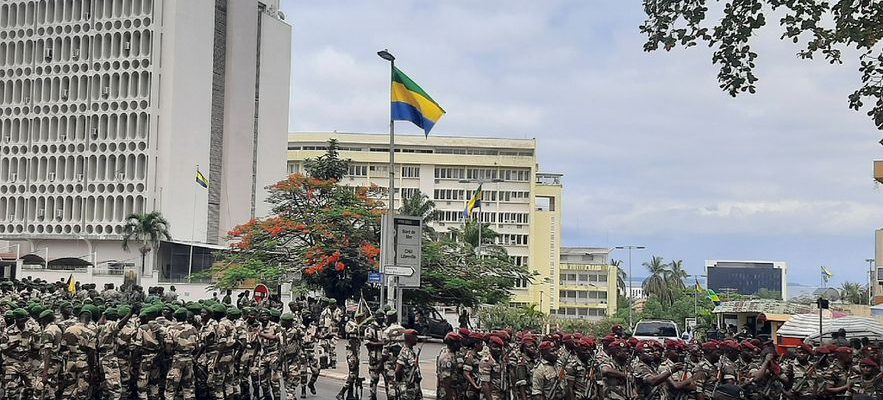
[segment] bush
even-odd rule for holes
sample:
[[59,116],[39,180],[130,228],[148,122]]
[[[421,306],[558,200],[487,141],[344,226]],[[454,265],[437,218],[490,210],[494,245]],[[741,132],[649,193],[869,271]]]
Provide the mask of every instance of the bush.
[[569,333],[581,333],[584,335],[590,335],[596,337],[603,337],[611,333],[611,329],[614,325],[619,324],[625,325],[623,322],[615,318],[607,318],[602,320],[592,321],[577,319],[552,319],[551,324],[553,330],[560,330]]
[[530,330],[536,332],[542,332],[548,322],[548,318],[541,312],[536,310],[534,306],[529,307],[516,307],[505,305],[496,305],[483,308],[479,310],[478,315],[479,325],[485,330],[493,330],[510,328],[516,331]]

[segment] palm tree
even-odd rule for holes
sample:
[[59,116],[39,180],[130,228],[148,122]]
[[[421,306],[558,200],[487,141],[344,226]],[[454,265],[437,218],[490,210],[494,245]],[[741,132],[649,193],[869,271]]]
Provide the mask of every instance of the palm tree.
[[852,282],[843,282],[840,289],[841,299],[849,302],[855,304],[865,304],[867,301],[867,292],[864,286],[858,283]]
[[617,291],[620,296],[626,296],[626,282],[625,284],[626,275],[625,271],[621,267],[623,260],[610,259],[610,265],[617,268],[617,281],[616,283],[617,287]]
[[652,256],[651,260],[642,264],[647,269],[650,274],[643,282],[642,286],[644,293],[648,296],[655,295],[664,304],[670,304],[670,289],[666,280],[669,272],[663,258],[659,256]]
[[437,221],[439,217],[439,213],[436,209],[435,203],[431,200],[418,189],[412,196],[403,199],[402,204],[398,211],[403,215],[414,216],[422,218],[424,234],[433,240],[436,236],[436,232],[430,225],[430,223]]
[[146,214],[130,214],[127,218],[127,222],[124,228],[124,234],[122,246],[125,251],[129,251],[129,241],[141,242],[140,252],[142,264],[142,275],[145,271],[145,262],[146,256],[151,250],[159,247],[161,240],[171,240],[171,236],[167,229],[169,225],[165,218],[158,212],[153,212]]
[[683,281],[689,277],[686,271],[683,266],[683,260],[674,260],[669,263],[670,269],[666,277],[666,281],[671,287],[673,289],[681,291],[685,289],[686,287]]

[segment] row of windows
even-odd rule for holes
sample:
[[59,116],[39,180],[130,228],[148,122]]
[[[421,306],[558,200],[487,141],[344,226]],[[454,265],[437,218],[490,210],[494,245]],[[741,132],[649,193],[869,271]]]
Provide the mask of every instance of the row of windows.
[[435,179],[464,179],[484,181],[495,180],[526,182],[530,181],[530,169],[507,169],[485,168],[467,168],[445,167],[435,167]]
[[65,35],[53,38],[22,38],[22,40],[6,40],[0,43],[0,66],[26,66],[62,62],[69,63],[89,59],[93,61],[133,58],[150,58],[152,50],[152,31],[148,29],[100,34]]
[[[517,213],[475,212],[470,218],[480,218],[481,222],[496,224],[529,224],[529,214],[525,213]],[[439,222],[463,222],[465,217],[463,211],[439,211]]]
[[517,266],[526,266],[528,261],[528,256],[511,256],[509,257],[512,263]]
[[[499,156],[533,156],[533,150],[504,150],[477,148],[438,148],[434,149],[403,147],[396,147],[395,152],[400,153],[441,154],[472,155]],[[369,148],[353,146],[339,146],[340,151],[351,151],[358,152],[362,151],[379,152],[389,152],[388,147],[369,147]],[[327,147],[309,145],[303,146],[292,144],[288,146],[288,150],[319,150],[324,151]]]
[[588,273],[561,273],[559,277],[560,277],[560,283],[563,284],[575,283],[598,282],[607,282],[607,274],[604,272],[600,272],[594,273],[590,272]]
[[143,154],[101,154],[88,157],[80,156],[56,156],[33,158],[3,158],[0,162],[0,182],[6,182],[13,183],[31,181],[65,182],[104,181],[120,181],[145,180],[147,171],[147,156]]
[[554,309],[552,313],[560,316],[575,317],[573,316],[594,317],[607,317],[607,310],[602,308],[580,308],[566,307],[564,308],[560,308],[556,311]]
[[141,195],[116,195],[114,196],[91,196],[87,197],[71,196],[53,196],[33,197],[28,199],[20,198],[0,198],[0,221],[5,222],[32,221],[41,222],[79,222],[84,220],[91,223],[124,222],[127,215],[144,210],[145,197]]
[[509,246],[520,246],[528,244],[528,235],[524,234],[501,234],[496,237],[496,242],[498,245]]
[[[29,119],[21,118],[13,118],[0,120],[0,143],[4,144],[27,143],[32,142],[83,141],[87,139],[91,141],[116,140],[145,140],[149,130],[149,118],[147,113],[132,113],[94,115],[87,119],[85,115],[46,117]],[[32,152],[40,152],[39,148],[35,148]],[[143,146],[138,146],[141,151]],[[134,150],[131,146],[128,150]]]
[[[0,106],[12,104],[39,104],[47,102],[76,102],[103,99],[141,99],[149,96],[151,87],[151,74],[147,71],[140,72],[128,72],[87,76],[75,76],[53,77],[30,79],[19,79],[12,81],[0,81]],[[144,101],[143,106],[148,106]]]
[[566,299],[575,299],[584,300],[588,299],[599,300],[604,300],[606,303],[607,295],[607,291],[586,291],[564,290],[559,290],[559,298],[563,301]]
[[19,27],[29,27],[35,24],[45,24],[79,22],[90,21],[93,17],[97,19],[118,18],[153,14],[153,0],[93,0],[70,0],[41,0],[37,1],[22,2],[17,4],[4,4],[0,9],[0,27],[6,28]]

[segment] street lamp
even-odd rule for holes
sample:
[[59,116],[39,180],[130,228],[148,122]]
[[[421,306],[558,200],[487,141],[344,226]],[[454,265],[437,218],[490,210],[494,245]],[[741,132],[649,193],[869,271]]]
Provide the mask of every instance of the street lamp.
[[383,59],[392,62],[396,59],[395,58],[392,54],[388,52],[388,48],[383,50],[377,52],[377,54]]
[[[395,260],[388,256],[392,253],[392,233],[394,229],[394,218],[395,212],[394,208],[395,190],[395,164],[394,159],[395,153],[394,126],[394,122],[390,108],[389,135],[389,160],[388,171],[389,175],[388,190],[389,199],[387,220],[384,229],[388,234],[382,236],[382,246],[380,273],[383,274],[387,263],[393,265]],[[390,96],[392,96],[392,78],[395,70],[394,63],[395,57],[386,49],[377,52],[378,57],[390,62]],[[386,294],[385,286],[390,282],[385,282],[381,285],[380,298],[380,304],[383,305],[386,301]],[[398,276],[395,279],[395,294],[396,304],[398,305],[401,299],[400,290],[398,286]],[[400,306],[396,308],[399,312],[398,315],[400,320],[402,314]]]
[[874,267],[875,259],[869,258],[865,260],[869,265],[869,271],[868,294],[868,305],[873,307],[874,285]]
[[632,268],[631,254],[633,249],[640,250],[645,249],[645,246],[628,245],[624,246],[616,246],[615,249],[628,249],[628,295],[629,305],[628,316],[629,330],[632,331],[632,275],[631,266]]

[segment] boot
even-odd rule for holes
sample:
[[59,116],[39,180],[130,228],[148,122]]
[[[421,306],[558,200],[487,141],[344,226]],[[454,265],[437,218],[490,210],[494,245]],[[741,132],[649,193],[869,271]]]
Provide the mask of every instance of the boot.
[[345,400],[345,395],[347,391],[347,386],[344,386],[339,392],[336,397],[336,400]]
[[317,392],[315,386],[315,379],[314,379],[309,382],[308,387],[310,391],[311,395],[316,395]]
[[301,386],[301,393],[300,398],[302,399],[306,398],[306,386]]

